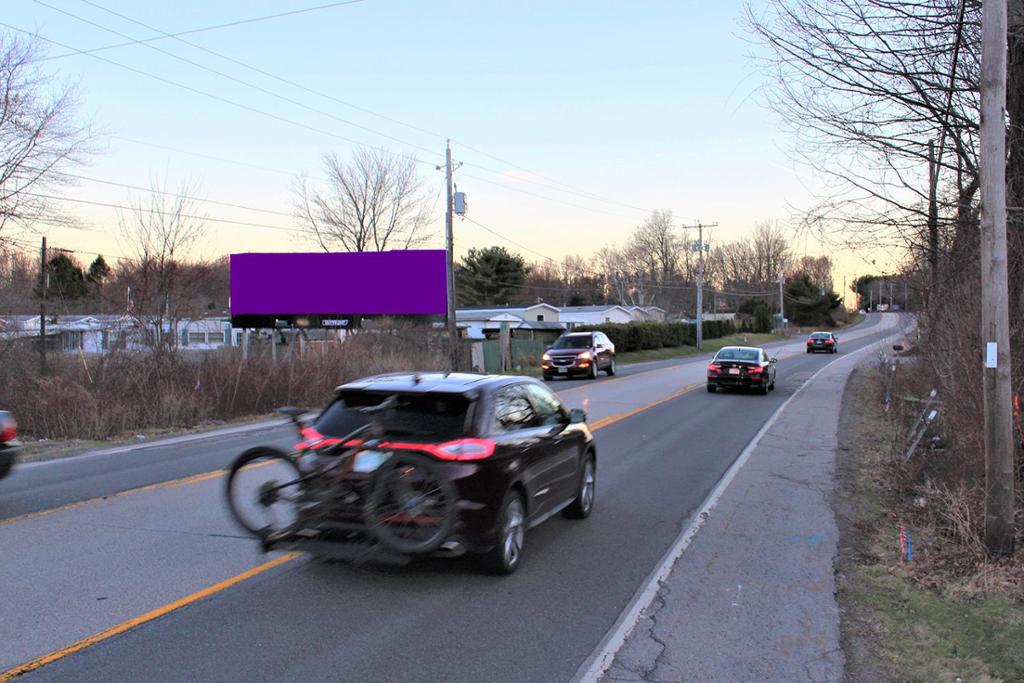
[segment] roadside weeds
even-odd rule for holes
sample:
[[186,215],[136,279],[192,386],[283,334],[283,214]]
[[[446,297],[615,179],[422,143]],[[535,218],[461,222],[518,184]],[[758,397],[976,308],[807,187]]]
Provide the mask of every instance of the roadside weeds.
[[[840,453],[833,502],[841,534],[836,569],[842,640],[849,680],[950,681],[1024,681],[1024,573],[1019,552],[1016,561],[977,562],[964,538],[947,521],[970,513],[971,505],[953,493],[922,495],[898,476],[891,452],[892,413],[886,413],[879,398],[882,393],[882,379],[873,367],[856,370],[845,388],[840,426]],[[910,528],[915,561],[908,563],[901,558],[899,531],[901,524]],[[941,514],[920,509],[923,498],[929,498],[928,506],[945,505]]]

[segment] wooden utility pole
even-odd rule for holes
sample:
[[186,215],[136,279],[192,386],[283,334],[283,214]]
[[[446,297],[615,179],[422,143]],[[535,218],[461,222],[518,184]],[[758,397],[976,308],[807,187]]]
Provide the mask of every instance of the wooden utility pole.
[[683,226],[684,229],[690,229],[696,227],[698,231],[698,240],[692,244],[691,249],[698,252],[697,286],[696,299],[696,314],[695,341],[697,350],[702,350],[703,346],[703,291],[704,269],[704,254],[707,249],[703,239],[703,231],[704,227],[717,227],[718,223],[703,225],[699,220],[696,226]]
[[45,235],[41,241],[40,264],[40,271],[39,275],[40,281],[40,317],[39,328],[40,334],[39,343],[40,365],[40,374],[44,376],[47,374],[46,325],[46,316],[47,280],[46,276],[47,266],[47,241]]
[[450,351],[450,371],[455,373],[458,369],[458,338],[456,314],[454,279],[453,232],[453,182],[452,175],[453,171],[450,139],[446,145],[446,207],[445,218],[446,240],[446,277],[447,299],[447,323]]
[[985,502],[985,543],[990,556],[1009,556],[1014,551],[1014,456],[1007,256],[1006,157],[1006,128],[1004,119],[1007,75],[1007,0],[985,0],[982,6],[982,32],[980,156],[981,224],[982,338],[985,348],[983,369],[984,439],[986,471]]

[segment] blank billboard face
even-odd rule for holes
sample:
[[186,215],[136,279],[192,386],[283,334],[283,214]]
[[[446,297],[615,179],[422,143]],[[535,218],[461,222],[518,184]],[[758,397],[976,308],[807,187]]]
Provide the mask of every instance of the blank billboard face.
[[230,258],[231,316],[265,315],[272,316],[336,314],[351,315],[444,315],[446,311],[445,250],[413,250],[407,251],[346,253],[250,253],[232,254]]

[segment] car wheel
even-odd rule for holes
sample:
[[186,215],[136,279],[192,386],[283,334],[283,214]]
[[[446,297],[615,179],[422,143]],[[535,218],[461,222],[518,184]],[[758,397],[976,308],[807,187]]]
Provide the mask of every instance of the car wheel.
[[498,518],[498,541],[494,547],[480,558],[484,568],[491,573],[505,575],[513,573],[517,568],[520,562],[524,546],[526,522],[525,507],[521,494],[515,490],[510,490],[505,497]]
[[553,375],[544,372],[543,376],[543,380],[546,381],[552,381],[554,377]]
[[614,376],[616,371],[615,358],[613,356],[607,369],[606,370],[606,374],[609,376]]
[[767,395],[769,391],[769,384],[761,384],[757,389],[757,393],[761,395]]
[[770,391],[774,391],[776,387],[775,381],[774,377],[769,385],[769,389]]
[[806,351],[806,353],[811,354],[809,353],[813,353],[813,352],[809,347]]
[[564,516],[574,519],[584,519],[590,516],[593,507],[596,493],[596,464],[593,455],[588,453],[580,477],[577,490],[577,496],[564,512]]
[[707,384],[707,392],[710,393],[715,393],[717,390],[717,386],[713,384]]
[[597,379],[599,374],[596,358],[591,364],[588,376],[591,379]]

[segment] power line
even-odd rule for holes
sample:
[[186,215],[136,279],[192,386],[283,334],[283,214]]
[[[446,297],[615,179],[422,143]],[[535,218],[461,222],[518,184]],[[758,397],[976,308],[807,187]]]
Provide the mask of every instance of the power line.
[[[124,20],[158,33],[163,37],[175,39],[179,42],[287,85],[417,131],[439,138],[445,138],[445,136],[353,104],[296,82],[190,41],[179,38],[177,34],[170,34],[160,29],[105,7],[91,0],[79,1]],[[433,155],[432,150],[315,108],[296,101],[193,61],[147,44],[148,40],[133,40],[128,45],[140,44],[192,65],[303,108]],[[525,178],[521,181],[601,202],[617,205],[637,211],[648,213],[649,209],[621,202],[579,189],[466,144],[458,143],[470,150],[547,181],[549,185]],[[33,0],[39,4],[125,38],[131,37],[47,4],[38,0]],[[504,172],[471,162],[465,164],[499,176]],[[562,186],[550,188],[550,183]],[[89,54],[94,51],[86,50],[82,54]]]
[[[190,35],[248,24],[260,22],[322,10],[365,2],[367,0],[347,0],[275,14],[250,18],[193,29],[146,39],[134,40],[129,42],[95,48],[85,51],[88,54],[144,43],[159,41],[171,37],[178,37],[186,35]],[[54,60],[77,55],[83,52],[69,52],[69,53],[43,58],[39,61]]]
[[150,208],[130,206],[120,204],[68,197],[61,197],[39,193],[29,192],[22,192],[21,194],[38,198],[59,201],[64,201],[81,204],[132,211],[141,211],[163,216],[169,216],[193,220],[214,222],[246,227],[276,230],[297,233],[306,233],[305,229],[263,224],[189,214]]

